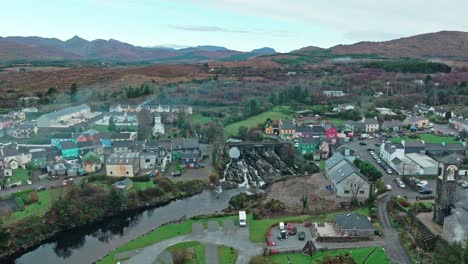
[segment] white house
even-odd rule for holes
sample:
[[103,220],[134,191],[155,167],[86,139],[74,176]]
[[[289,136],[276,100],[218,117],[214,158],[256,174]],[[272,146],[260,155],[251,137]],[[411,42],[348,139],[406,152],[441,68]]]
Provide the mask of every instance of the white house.
[[332,183],[333,189],[336,193],[336,197],[351,198],[356,198],[360,200],[364,200],[368,198],[370,190],[370,184],[366,177],[362,175],[357,167],[350,161],[344,156],[340,153],[337,153],[325,161],[325,174]]
[[154,119],[155,123],[153,127],[153,136],[159,135],[163,135],[165,132],[165,127],[161,120],[161,116],[158,114],[157,114]]

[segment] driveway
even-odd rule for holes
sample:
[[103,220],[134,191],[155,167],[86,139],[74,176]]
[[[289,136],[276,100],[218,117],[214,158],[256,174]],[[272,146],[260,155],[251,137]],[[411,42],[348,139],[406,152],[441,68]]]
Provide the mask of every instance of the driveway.
[[384,248],[387,255],[390,259],[392,263],[401,264],[412,263],[408,254],[404,247],[402,245],[397,232],[395,230],[391,224],[390,221],[387,210],[387,206],[390,196],[386,195],[378,200],[378,213],[384,238]]

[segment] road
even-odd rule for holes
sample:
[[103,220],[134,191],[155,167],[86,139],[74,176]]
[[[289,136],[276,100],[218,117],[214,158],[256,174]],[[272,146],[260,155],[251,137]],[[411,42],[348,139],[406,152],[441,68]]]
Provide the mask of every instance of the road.
[[384,248],[388,257],[389,257],[392,263],[403,264],[412,263],[410,258],[407,252],[401,243],[398,234],[393,227],[390,222],[387,211],[387,204],[390,199],[390,195],[386,195],[378,200],[378,213],[381,225],[381,229],[383,233],[385,243]]
[[[46,180],[28,185],[22,185],[17,187],[0,190],[0,196],[4,196],[24,190],[36,189],[41,186],[45,186],[48,189],[54,186],[58,186],[63,184],[62,183],[63,179],[59,179],[55,180]],[[82,176],[78,177],[74,177],[73,180],[74,183],[78,183],[86,176]]]

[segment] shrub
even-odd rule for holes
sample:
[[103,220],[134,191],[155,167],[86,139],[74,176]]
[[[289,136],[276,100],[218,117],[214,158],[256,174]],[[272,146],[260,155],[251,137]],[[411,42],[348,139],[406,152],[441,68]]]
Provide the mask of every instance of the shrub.
[[30,193],[30,203],[35,203],[39,201],[39,197],[38,196],[37,191],[34,191]]
[[149,188],[145,190],[144,190],[146,197],[157,197],[161,196],[165,194],[164,190],[161,187],[157,186],[154,188]]
[[406,208],[410,206],[410,203],[406,200],[403,200],[399,201],[399,204],[404,207]]
[[134,182],[148,182],[150,179],[149,175],[144,175],[146,176],[141,176],[133,177],[132,180]]
[[229,205],[231,206],[236,210],[242,209],[246,207],[248,204],[248,198],[246,194],[245,193],[241,193],[239,194],[234,196],[230,198]]
[[160,187],[166,192],[168,193],[173,191],[174,189],[173,183],[169,179],[165,178],[154,179],[154,183]]

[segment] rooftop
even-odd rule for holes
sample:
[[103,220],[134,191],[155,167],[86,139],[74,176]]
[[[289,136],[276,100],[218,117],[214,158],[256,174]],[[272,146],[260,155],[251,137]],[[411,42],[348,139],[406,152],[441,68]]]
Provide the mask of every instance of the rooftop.
[[353,212],[352,213],[338,214],[334,215],[334,218],[337,225],[340,229],[345,230],[371,230],[375,229],[371,222],[366,216]]
[[136,153],[115,153],[110,155],[107,160],[107,165],[131,165],[134,163],[135,159],[138,159],[139,157],[139,153],[135,152]]

